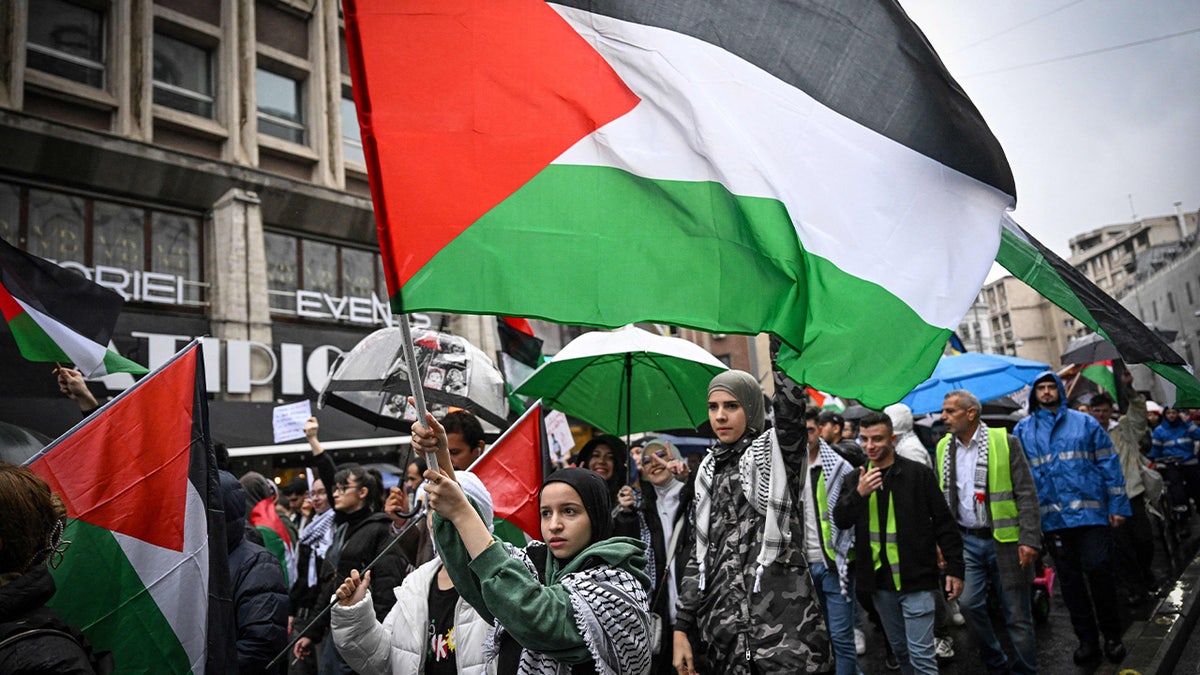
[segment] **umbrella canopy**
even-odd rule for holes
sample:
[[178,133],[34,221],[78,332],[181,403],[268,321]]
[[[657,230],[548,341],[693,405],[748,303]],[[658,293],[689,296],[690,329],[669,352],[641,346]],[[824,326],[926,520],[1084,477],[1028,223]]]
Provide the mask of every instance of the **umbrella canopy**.
[[982,401],[994,399],[1019,390],[1030,384],[1037,375],[1049,369],[1048,364],[1009,356],[969,352],[961,354],[942,357],[930,378],[916,387],[900,401],[911,407],[914,414],[923,414],[941,410],[945,394],[961,388],[969,391]]
[[712,377],[728,367],[698,345],[678,338],[659,336],[632,326],[614,331],[585,333],[568,344],[550,361],[542,365],[515,392],[520,395],[543,399],[548,406],[586,421],[596,427],[611,433],[629,433],[667,429],[694,428],[707,419],[706,405],[708,384]]
[[[1084,336],[1071,339],[1061,358],[1063,364],[1073,364],[1082,365],[1104,361],[1122,359],[1114,345],[1098,333],[1090,333]],[[1146,327],[1167,342],[1173,342],[1179,331],[1163,327],[1153,323],[1147,323]]]
[[[415,411],[406,401],[411,392],[407,365],[404,359],[402,329],[393,327],[380,329],[364,338],[352,349],[338,358],[331,369],[331,375],[319,399],[320,406],[329,405],[375,425],[400,431],[408,431],[415,417]],[[463,338],[432,331],[417,330],[413,336],[417,370],[429,408],[439,417],[451,406],[469,410],[498,430],[506,427],[507,402],[503,376],[487,355]]]

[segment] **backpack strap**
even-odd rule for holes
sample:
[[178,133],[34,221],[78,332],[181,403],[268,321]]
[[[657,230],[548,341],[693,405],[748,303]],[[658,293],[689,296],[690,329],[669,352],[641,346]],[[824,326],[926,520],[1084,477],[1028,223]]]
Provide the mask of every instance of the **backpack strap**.
[[73,643],[78,644],[77,638],[66,632],[58,629],[42,627],[43,628],[33,628],[17,632],[0,641],[0,651],[15,643],[28,638],[42,636],[55,636],[67,639]]

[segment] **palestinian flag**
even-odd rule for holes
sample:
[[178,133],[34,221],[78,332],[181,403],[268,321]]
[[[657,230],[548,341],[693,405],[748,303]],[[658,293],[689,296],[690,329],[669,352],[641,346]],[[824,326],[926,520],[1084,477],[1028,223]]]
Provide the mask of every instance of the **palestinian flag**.
[[345,0],[348,49],[388,285],[395,311],[438,310],[534,317],[565,323],[615,327],[644,320],[725,333],[775,333],[786,343],[779,362],[796,381],[877,407],[897,401],[933,371],[949,335],[973,302],[999,247],[1001,214],[1015,203],[1014,181],[1002,150],[977,111],[896,1],[708,0],[412,0],[399,9],[393,0]]
[[16,248],[0,238],[0,311],[22,355],[30,361],[72,363],[86,377],[93,378],[116,372],[143,374],[149,371],[108,348],[115,323],[124,303],[120,295],[93,282],[78,274]]
[[501,361],[510,406],[514,412],[520,413],[525,410],[528,402],[525,398],[517,396],[513,393],[545,360],[542,350],[543,341],[536,336],[530,323],[525,318],[501,317],[497,323],[501,346]]
[[1113,396],[1115,400],[1117,390],[1115,384],[1113,365],[1112,360],[1087,364],[1081,368],[1079,374]]
[[530,539],[541,540],[538,495],[545,476],[544,430],[542,424],[542,405],[538,400],[480,457],[469,468],[485,485],[492,496],[496,537],[522,547]]
[[159,369],[118,396],[29,461],[30,467],[47,481],[66,506],[69,520],[63,538],[72,542],[60,566],[53,571],[58,590],[49,605],[69,623],[79,627],[98,650],[111,650],[118,672],[171,673],[236,672],[233,617],[222,508],[214,457],[209,438],[204,372],[199,341],[195,341]]
[[1125,363],[1142,363],[1176,386],[1174,407],[1200,407],[1200,383],[1192,373],[1183,358],[1174,352],[1167,343],[1114,299],[1095,285],[1080,272],[1022,229],[1018,224],[1006,216],[1000,248],[995,260],[1017,278],[1112,343]]
[[816,390],[811,387],[806,387],[806,391],[817,409],[829,409],[838,412],[843,412],[845,407],[843,401],[837,397],[825,392]]
[[247,522],[258,529],[263,538],[263,546],[278,559],[282,567],[285,580],[290,586],[290,579],[294,578],[295,572],[294,548],[289,534],[275,507],[275,500],[271,497],[262,499],[253,507],[247,517]]

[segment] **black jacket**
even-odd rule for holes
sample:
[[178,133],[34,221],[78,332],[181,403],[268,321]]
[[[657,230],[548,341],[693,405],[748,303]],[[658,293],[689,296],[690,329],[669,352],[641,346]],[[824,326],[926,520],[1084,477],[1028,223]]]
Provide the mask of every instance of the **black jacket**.
[[[643,480],[640,487],[643,503],[640,511],[619,510],[614,521],[614,535],[641,539],[641,518],[645,520],[651,539],[649,543],[654,553],[655,567],[651,599],[653,603],[651,611],[658,614],[666,623],[669,619],[668,605],[669,597],[667,591],[661,589],[666,574],[667,542],[664,537],[664,530],[656,505],[657,494],[653,485]],[[681,531],[676,543],[675,556],[671,563],[675,570],[676,585],[682,577],[688,556],[688,542],[694,538],[692,519],[690,512],[694,490],[694,483],[690,481],[681,488],[679,505],[673,518],[680,521]]]
[[[939,488],[937,478],[930,468],[896,455],[894,463],[886,475],[879,499],[886,499],[887,492],[892,493],[896,514],[896,530],[900,561],[901,591],[937,590],[940,586],[937,550],[939,545],[947,564],[946,575],[962,579],[964,575],[963,550],[962,540],[955,521]],[[876,590],[875,573],[871,552],[869,528],[869,497],[861,497],[857,491],[859,472],[855,471],[846,477],[833,513],[834,523],[840,528],[856,527],[856,571],[858,588],[866,592]]]
[[[20,675],[36,673],[91,674],[99,672],[111,672],[113,664],[110,654],[93,654],[90,645],[80,632],[69,626],[45,605],[55,593],[56,587],[52,576],[44,565],[37,565],[0,588],[0,643],[11,637],[16,638],[0,650],[0,672],[9,675]],[[51,629],[52,632],[26,633],[38,629]]]
[[269,662],[284,649],[287,643],[287,621],[289,605],[282,568],[277,558],[260,545],[244,539],[245,525],[245,500],[244,491],[237,479],[227,472],[221,471],[220,479],[226,524],[226,540],[235,617],[236,647],[238,666],[241,673],[262,673]]

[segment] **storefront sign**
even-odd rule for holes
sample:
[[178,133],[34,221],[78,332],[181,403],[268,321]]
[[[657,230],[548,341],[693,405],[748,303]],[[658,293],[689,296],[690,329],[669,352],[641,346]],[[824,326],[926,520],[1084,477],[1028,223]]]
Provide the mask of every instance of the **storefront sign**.
[[336,297],[312,291],[296,290],[295,295],[297,316],[308,318],[341,320],[359,324],[392,326],[392,313],[388,303],[380,300],[373,292],[369,298],[361,297]]
[[131,271],[115,267],[100,265],[89,268],[77,262],[69,261],[61,262],[51,261],[66,269],[76,271],[86,278],[117,293],[126,301],[179,305],[184,305],[184,278],[175,275],[143,271]]

